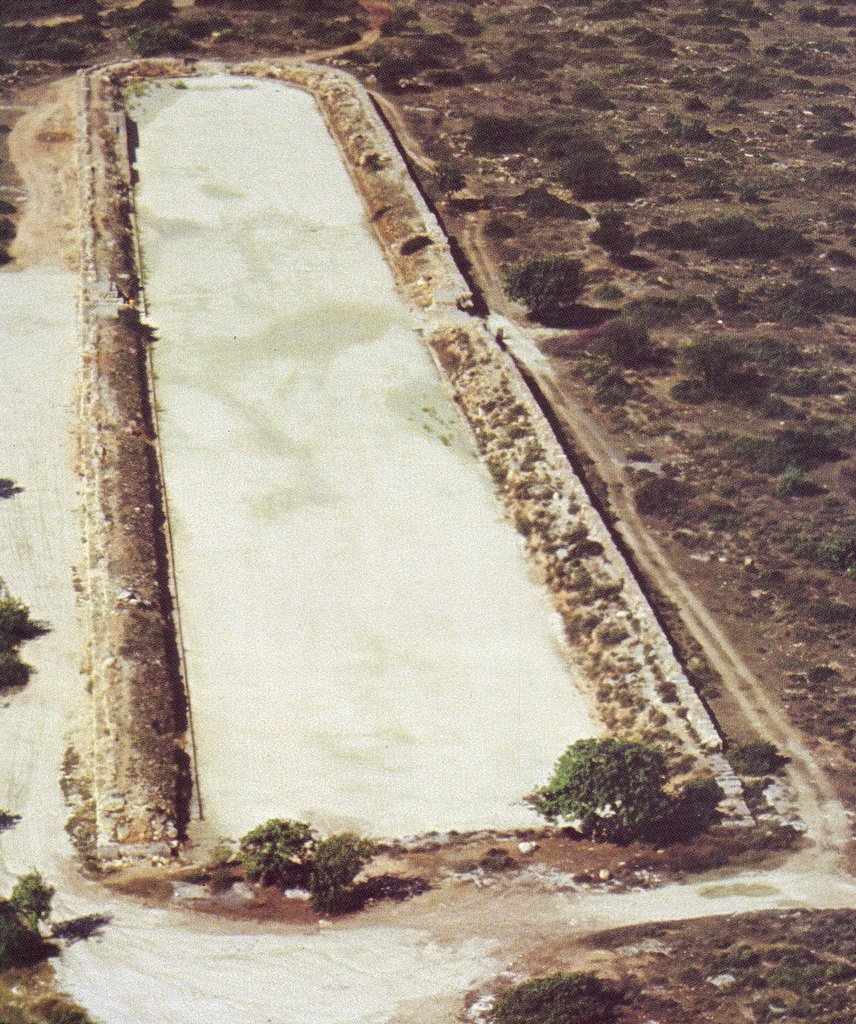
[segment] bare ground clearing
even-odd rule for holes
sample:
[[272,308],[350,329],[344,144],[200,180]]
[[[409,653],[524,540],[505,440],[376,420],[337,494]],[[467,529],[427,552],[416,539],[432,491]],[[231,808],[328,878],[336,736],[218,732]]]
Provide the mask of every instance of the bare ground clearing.
[[74,79],[70,78],[39,87],[23,95],[22,100],[30,109],[16,122],[9,136],[9,151],[25,190],[26,208],[19,222],[11,253],[20,267],[46,265],[78,270],[79,246],[77,204],[78,190],[75,127],[76,122],[75,87]]

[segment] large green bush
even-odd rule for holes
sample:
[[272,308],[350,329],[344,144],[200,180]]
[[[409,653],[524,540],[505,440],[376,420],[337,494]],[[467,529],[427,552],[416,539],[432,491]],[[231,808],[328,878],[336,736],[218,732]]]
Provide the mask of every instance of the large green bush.
[[667,781],[666,756],[663,750],[643,743],[611,739],[584,739],[572,744],[560,758],[548,784],[529,798],[535,809],[551,822],[561,820],[577,822],[583,834],[624,842],[646,835],[663,822],[672,805],[663,788]]
[[780,770],[784,761],[777,747],[772,742],[764,740],[758,740],[730,746],[726,752],[726,758],[734,770],[740,775],[753,776],[762,776],[771,774]]
[[572,190],[578,199],[607,201],[614,200],[627,200],[635,198],[642,194],[643,189],[638,180],[631,175],[622,172],[621,168],[605,147],[598,143],[591,143],[590,148],[577,150],[562,161],[558,169],[558,179],[562,185]]
[[148,22],[132,26],[127,33],[127,41],[130,48],[134,53],[142,57],[151,57],[167,53],[179,53],[191,49],[193,44],[187,32],[180,28],[157,22]]
[[523,302],[534,316],[539,318],[570,306],[579,296],[584,289],[585,279],[582,263],[578,260],[563,256],[535,256],[511,267],[505,274],[504,281],[505,290],[511,298]]
[[283,885],[305,874],[306,866],[314,845],[314,832],[308,824],[299,821],[283,819],[271,819],[249,832],[240,840],[239,859],[250,881],[260,881],[264,884],[274,884]]
[[331,836],[317,843],[314,851],[309,881],[313,907],[317,912],[328,913],[348,909],[347,900],[352,883],[364,866],[377,853],[377,843],[351,832]]
[[615,1018],[615,1008],[620,999],[615,989],[593,975],[580,972],[566,972],[521,983],[501,994],[496,1001],[491,1018],[492,1024],[610,1024]]

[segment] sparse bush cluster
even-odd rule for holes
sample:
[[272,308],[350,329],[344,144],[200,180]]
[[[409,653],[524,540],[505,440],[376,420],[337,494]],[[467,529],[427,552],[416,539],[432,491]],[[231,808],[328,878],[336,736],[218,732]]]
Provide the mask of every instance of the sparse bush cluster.
[[778,259],[803,255],[811,251],[812,243],[796,229],[786,225],[759,225],[744,215],[735,214],[724,217],[710,217],[695,221],[679,221],[666,228],[652,228],[640,236],[641,242],[681,250],[705,249],[714,258],[750,258],[760,260]]
[[314,830],[306,823],[284,819],[272,819],[245,834],[240,843],[239,860],[249,880],[267,885],[290,886],[308,886],[314,909],[322,913],[337,913],[353,908],[351,885],[361,870],[377,852],[377,843],[349,832],[318,839]]

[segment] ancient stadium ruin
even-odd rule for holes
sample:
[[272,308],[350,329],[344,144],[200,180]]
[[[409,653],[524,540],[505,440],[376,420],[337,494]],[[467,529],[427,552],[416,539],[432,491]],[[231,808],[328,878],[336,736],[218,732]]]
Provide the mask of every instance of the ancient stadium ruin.
[[[344,73],[294,61],[227,67],[163,60],[111,66],[79,75],[82,209],[86,242],[81,280],[81,326],[84,348],[81,413],[92,736],[81,766],[91,782],[94,845],[102,857],[165,853],[185,836],[234,835],[271,814],[307,817],[324,828],[354,827],[386,838],[435,830],[514,829],[535,823],[524,799],[571,740],[599,732],[660,743],[680,776],[711,769],[725,789],[731,814],[743,813],[739,785],[721,755],[721,740],[645,598],[509,355],[478,316],[445,238],[362,87]],[[216,90],[218,118],[204,116]]]

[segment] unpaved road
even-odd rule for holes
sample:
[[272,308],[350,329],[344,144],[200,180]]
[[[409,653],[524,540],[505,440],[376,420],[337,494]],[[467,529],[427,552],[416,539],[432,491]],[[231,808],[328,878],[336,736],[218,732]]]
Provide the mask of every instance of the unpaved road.
[[[80,645],[72,583],[78,528],[69,432],[74,401],[74,280],[70,274],[35,267],[0,273],[0,355],[4,448],[0,475],[13,476],[25,491],[0,505],[0,571],[40,617],[51,620],[52,632],[26,648],[26,656],[39,670],[29,687],[0,707],[4,741],[0,749],[0,802],[23,815],[19,826],[0,835],[0,891],[6,891],[12,874],[37,865],[58,885],[57,918],[99,914],[108,918],[93,938],[70,945],[58,963],[59,981],[105,1024],[257,1024],[268,1021],[283,1024],[450,1024],[458,1018],[464,992],[485,984],[506,966],[526,970],[527,954],[542,944],[570,943],[576,936],[618,925],[774,908],[856,906],[856,889],[851,880],[828,870],[841,830],[804,808],[814,834],[829,848],[822,859],[810,848],[774,871],[756,871],[621,894],[575,889],[565,878],[532,870],[484,888],[465,882],[448,883],[407,904],[383,904],[362,915],[324,927],[255,926],[194,914],[186,909],[154,909],[118,898],[77,875],[62,828],[64,812],[57,782],[66,732],[84,702],[75,664]],[[28,249],[34,262],[63,260],[63,214],[47,202],[31,203],[26,215],[43,219],[29,234],[42,240]],[[64,191],[50,160],[42,161],[36,132],[33,151],[43,173],[19,164],[22,178],[62,203]],[[57,139],[54,160],[61,160],[63,142]],[[19,159],[27,161],[27,147],[20,147]],[[806,782],[814,775],[809,756]]]
[[21,219],[11,253],[19,267],[38,266],[61,267],[76,271],[78,266],[77,175],[75,143],[75,88],[73,79],[66,79],[34,90],[21,101],[33,105],[18,121],[9,136],[9,152],[20,176],[26,199],[25,214]]
[[[561,388],[549,359],[540,352],[531,333],[515,318],[516,306],[508,301],[502,288],[499,269],[491,257],[483,236],[484,216],[478,213],[468,216],[460,241],[471,263],[473,275],[489,306],[510,320],[504,337],[515,358],[527,369],[554,410],[572,444],[592,460],[596,472],[608,489],[610,506],[617,518],[615,527],[646,577],[654,580],[675,605],[684,623],[701,647],[748,724],[759,736],[772,740],[789,759],[788,774],[795,798],[797,812],[817,848],[817,854],[829,868],[845,853],[850,855],[854,828],[829,779],[798,730],[773,700],[702,602],[674,566],[641,519],[633,499],[633,488],[624,467],[624,460],[610,440],[566,389]],[[411,145],[406,134],[401,141],[405,147]]]

